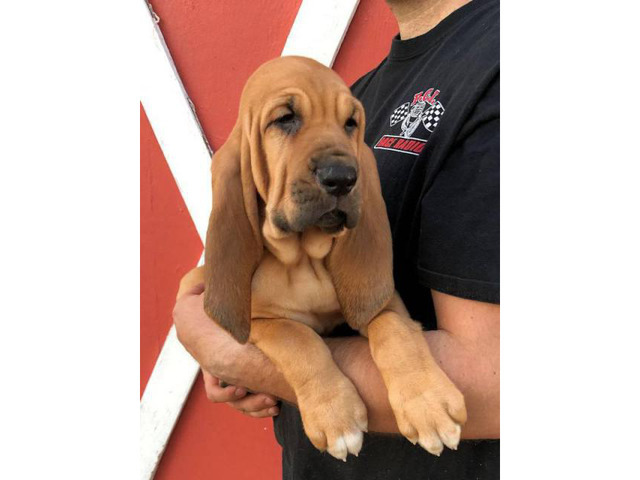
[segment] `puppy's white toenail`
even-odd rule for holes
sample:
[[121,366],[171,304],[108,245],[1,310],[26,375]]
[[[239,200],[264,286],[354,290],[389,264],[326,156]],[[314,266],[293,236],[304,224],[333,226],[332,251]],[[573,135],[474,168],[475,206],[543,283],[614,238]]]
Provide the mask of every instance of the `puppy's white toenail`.
[[361,449],[363,440],[363,436],[362,432],[358,431],[357,432],[353,432],[346,434],[343,436],[348,452],[353,454],[357,456]]
[[334,444],[330,446],[327,450],[330,454],[336,458],[341,460],[346,461],[346,457],[348,452],[347,445],[344,438],[341,436],[336,439]]
[[422,447],[430,453],[436,456],[440,456],[444,448],[443,444],[438,437],[431,436],[424,438],[420,438],[419,443]]
[[461,428],[459,425],[455,425],[454,427],[449,429],[446,433],[440,435],[443,443],[449,448],[456,451],[460,440]]

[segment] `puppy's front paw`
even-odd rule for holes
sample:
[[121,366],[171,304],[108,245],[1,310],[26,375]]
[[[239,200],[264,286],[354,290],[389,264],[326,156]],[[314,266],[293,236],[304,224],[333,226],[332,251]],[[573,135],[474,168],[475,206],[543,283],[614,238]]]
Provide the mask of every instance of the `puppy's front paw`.
[[453,450],[457,449],[460,439],[461,427],[466,421],[467,416],[463,395],[440,369],[436,366],[428,366],[422,371],[416,371],[397,376],[389,388],[389,398],[400,432],[410,441],[414,444],[418,443],[426,450],[434,455],[439,456],[443,450],[444,445]]
[[345,377],[338,380],[332,378],[331,383],[319,381],[308,384],[303,391],[298,394],[298,401],[306,434],[315,447],[322,451],[325,450],[335,458],[345,461],[348,454],[358,455],[362,446],[363,436],[363,431],[367,432],[367,412],[365,406],[352,383]]

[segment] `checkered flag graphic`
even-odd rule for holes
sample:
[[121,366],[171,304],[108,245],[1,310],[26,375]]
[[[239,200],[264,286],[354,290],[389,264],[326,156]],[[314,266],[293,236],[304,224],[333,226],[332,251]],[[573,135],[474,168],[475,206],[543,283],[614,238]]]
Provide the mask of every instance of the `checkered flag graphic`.
[[422,120],[423,124],[427,131],[432,132],[437,126],[440,120],[443,115],[445,110],[441,103],[439,101],[435,103],[424,112],[422,116]]
[[403,121],[407,115],[410,109],[410,102],[406,102],[394,110],[394,111],[390,117],[390,126],[393,126],[399,122]]

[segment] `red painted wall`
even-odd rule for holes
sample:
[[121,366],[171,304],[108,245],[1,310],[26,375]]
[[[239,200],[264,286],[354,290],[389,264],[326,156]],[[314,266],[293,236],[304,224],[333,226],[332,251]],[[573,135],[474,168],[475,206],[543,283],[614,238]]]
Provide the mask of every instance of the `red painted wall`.
[[[284,0],[277,2],[266,0],[177,0],[163,2],[152,0],[153,8],[160,18],[160,26],[186,89],[193,102],[206,135],[214,150],[222,145],[235,121],[241,90],[247,78],[260,64],[280,54],[299,7],[301,0]],[[141,168],[141,332],[140,391],[144,389],[171,324],[171,313],[179,279],[199,260],[202,246],[144,112],[141,107],[140,146]],[[281,477],[280,450],[273,436],[272,421],[247,418],[224,405],[213,405],[205,398],[202,379],[198,377],[155,476],[157,480],[208,480],[220,478],[251,479],[277,479]],[[387,54],[391,39],[397,30],[395,22],[383,0],[362,0],[333,67],[349,84],[376,66]]]

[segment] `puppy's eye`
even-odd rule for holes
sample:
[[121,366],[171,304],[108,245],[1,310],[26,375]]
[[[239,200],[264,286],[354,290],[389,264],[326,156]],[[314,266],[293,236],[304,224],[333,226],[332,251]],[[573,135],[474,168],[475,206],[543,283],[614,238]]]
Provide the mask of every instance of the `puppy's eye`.
[[289,112],[273,120],[272,125],[274,125],[287,134],[292,134],[299,130],[301,124],[300,117],[292,111]]
[[345,126],[344,127],[347,132],[350,133],[356,128],[357,128],[358,125],[356,121],[353,117],[351,117],[345,122]]
[[281,125],[283,125],[291,123],[295,120],[295,115],[292,111],[276,119],[275,122]]

